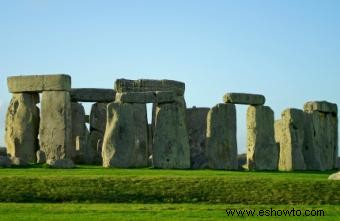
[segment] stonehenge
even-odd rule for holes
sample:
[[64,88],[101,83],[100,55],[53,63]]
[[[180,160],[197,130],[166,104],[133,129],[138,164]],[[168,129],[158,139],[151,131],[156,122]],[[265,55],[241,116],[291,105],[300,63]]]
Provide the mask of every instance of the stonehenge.
[[[72,168],[79,164],[99,165],[110,168],[139,168],[150,167],[164,169],[203,169],[260,171],[264,170],[297,171],[309,170],[324,171],[339,168],[338,145],[338,115],[337,104],[324,101],[311,101],[304,104],[303,109],[287,108],[281,114],[280,119],[274,120],[274,112],[269,106],[265,106],[266,98],[261,94],[227,93],[223,96],[223,101],[210,108],[195,107],[187,109],[185,98],[185,84],[179,81],[142,79],[136,80],[116,79],[113,89],[91,88],[72,88],[70,75],[57,74],[53,75],[38,75],[12,76],[7,78],[8,91],[13,95],[6,113],[5,137],[6,147],[0,150],[0,167],[21,166],[37,163],[56,168]],[[238,154],[236,119],[236,105],[248,105],[247,116],[247,154]],[[153,103],[152,119],[148,119],[147,103]],[[83,102],[91,102],[91,113],[86,113]]]

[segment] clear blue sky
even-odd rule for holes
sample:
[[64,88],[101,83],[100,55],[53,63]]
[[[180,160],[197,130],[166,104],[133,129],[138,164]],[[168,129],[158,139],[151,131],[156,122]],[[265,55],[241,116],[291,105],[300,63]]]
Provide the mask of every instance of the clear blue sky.
[[[260,0],[209,0],[127,1],[94,1],[2,0],[0,6],[0,118],[2,128],[7,105],[10,99],[6,84],[6,76],[21,74],[66,73],[72,76],[73,87],[91,87],[112,88],[115,78],[139,78],[174,79],[186,82],[186,98],[188,106],[203,106],[210,107],[222,101],[222,97],[225,92],[242,92],[261,93],[266,96],[268,105],[274,109],[277,119],[284,108],[292,107],[301,108],[305,102],[311,100],[326,100],[340,104],[340,0],[302,0],[296,1]],[[240,153],[244,151],[245,139],[245,107],[238,107],[238,132]],[[0,129],[0,144],[3,143],[3,129]]]

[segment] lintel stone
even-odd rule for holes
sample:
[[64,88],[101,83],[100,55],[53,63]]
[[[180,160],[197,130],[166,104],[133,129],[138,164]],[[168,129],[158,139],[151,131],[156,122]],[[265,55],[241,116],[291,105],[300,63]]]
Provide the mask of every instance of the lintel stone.
[[116,102],[127,103],[170,103],[175,101],[176,97],[175,93],[171,91],[158,91],[150,92],[152,91],[148,92],[129,92],[117,93],[116,96]]
[[314,111],[317,111],[327,113],[332,113],[337,114],[337,104],[328,102],[326,101],[312,101],[304,104],[304,111],[308,113],[310,113]]
[[240,104],[253,105],[262,105],[264,104],[266,99],[265,98],[263,95],[256,94],[238,93],[228,93],[223,96],[224,103]]
[[75,88],[71,89],[70,94],[72,102],[102,102],[106,103],[113,102],[115,99],[115,91],[111,89],[107,89],[89,88]]

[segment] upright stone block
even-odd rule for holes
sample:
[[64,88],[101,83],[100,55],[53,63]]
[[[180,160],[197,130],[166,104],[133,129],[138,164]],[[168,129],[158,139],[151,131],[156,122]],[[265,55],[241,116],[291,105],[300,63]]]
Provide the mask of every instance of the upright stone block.
[[206,148],[206,152],[208,160],[208,167],[212,169],[234,170],[238,170],[237,151],[236,128],[236,109],[234,104],[218,104],[209,110],[207,118]]
[[279,163],[278,168],[282,171],[305,170],[306,168],[303,155],[302,153],[304,145],[304,135],[305,115],[303,111],[298,109],[287,109],[281,113],[280,127],[276,123],[275,132],[276,142],[280,144],[280,148]]
[[307,169],[310,170],[320,170],[322,171],[336,169],[336,161],[338,153],[338,125],[337,108],[336,104],[325,102],[307,102],[304,107],[306,112],[305,131],[305,142],[303,152],[304,157]]
[[158,104],[155,111],[155,127],[154,132],[153,155],[153,164],[155,168],[178,169],[185,169],[190,168],[190,149],[186,125],[186,106],[185,101],[183,97],[178,97],[174,103],[170,103]]
[[40,138],[40,148],[46,155],[47,160],[71,159],[72,153],[72,124],[71,105],[69,92],[63,91],[44,91],[42,94],[41,109],[40,132],[39,130]]
[[57,74],[53,75],[33,75],[15,76],[11,76],[7,78],[7,84],[9,91],[9,92],[14,93],[31,92],[54,91],[69,91],[71,88],[71,78],[69,75],[61,74]]
[[265,102],[265,97],[262,95],[255,94],[239,93],[228,93],[223,96],[224,103],[240,104],[255,105],[263,105]]
[[39,123],[39,110],[36,105],[36,103],[39,99],[39,94],[23,93],[14,93],[9,105],[6,117],[5,138],[6,143],[7,147],[7,151],[12,157],[16,157],[26,162],[30,162],[35,163],[36,159],[36,151],[39,147],[38,139]]
[[247,165],[249,170],[277,170],[278,167],[279,151],[274,138],[274,113],[270,107],[266,106],[249,106],[247,112]]
[[147,167],[148,163],[147,148],[148,143],[147,140],[147,131],[148,129],[146,108],[146,104],[132,104],[110,103],[107,108],[107,122],[106,129],[103,141],[103,148],[102,152],[103,160],[103,166],[106,167],[131,168],[136,167]]
[[210,109],[208,108],[199,108],[193,107],[195,108],[188,108],[186,111],[186,121],[188,133],[190,149],[190,158],[191,168],[196,169],[203,168],[207,167],[206,145],[207,116]]

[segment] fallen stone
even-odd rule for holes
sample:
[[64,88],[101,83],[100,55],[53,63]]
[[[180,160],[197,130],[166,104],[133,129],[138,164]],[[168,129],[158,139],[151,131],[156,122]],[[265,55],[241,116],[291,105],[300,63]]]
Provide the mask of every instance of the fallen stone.
[[218,104],[209,110],[207,118],[206,148],[206,152],[208,160],[208,167],[212,169],[229,170],[237,170],[238,167],[237,156],[236,125],[236,109],[234,104]]
[[145,79],[135,80],[121,79],[117,79],[115,82],[115,91],[120,92],[118,93],[127,92],[138,92],[159,91],[173,91],[179,96],[183,96],[184,94],[185,88],[185,84],[182,82],[170,80],[153,80]]
[[75,167],[75,165],[72,160],[68,159],[48,159],[47,162],[48,165],[53,168],[58,168],[62,169],[73,168]]
[[0,147],[0,156],[7,156],[7,148],[5,147]]
[[262,105],[264,104],[266,99],[265,98],[263,95],[254,94],[238,93],[228,93],[223,96],[224,103],[240,104],[253,105]]
[[305,115],[303,111],[298,109],[287,109],[280,114],[282,118],[279,127],[276,122],[275,128],[275,132],[281,135],[274,134],[276,135],[276,142],[280,143],[279,165],[278,166],[279,170],[284,171],[305,170],[306,168],[302,151],[304,147],[304,135]]
[[46,155],[47,160],[55,160],[62,159],[71,158],[73,150],[72,149],[72,125],[71,104],[70,99],[69,92],[63,91],[45,91],[42,93],[41,112],[40,129],[39,133],[40,139],[40,150],[44,151]]
[[107,129],[104,136],[102,149],[103,165],[105,167],[131,168],[140,167],[147,167],[148,163],[147,146],[147,132],[148,128],[147,120],[146,105],[144,104],[111,103],[107,106],[108,110]]
[[90,131],[91,131],[95,130],[103,133],[104,134],[106,126],[107,116],[107,103],[94,103],[92,106],[90,116]]
[[114,90],[110,89],[87,88],[86,88],[74,88],[70,90],[71,101],[74,102],[96,102],[107,103],[112,102],[115,100],[115,96],[116,92]]
[[36,152],[37,162],[39,164],[47,163],[46,162],[46,155],[43,151],[39,150]]
[[55,75],[36,75],[16,76],[12,76],[7,78],[7,82],[8,88],[10,93],[35,92],[50,91],[69,91],[71,88],[71,78],[69,75],[61,74],[57,74]]
[[310,113],[314,111],[317,111],[325,113],[330,113],[337,114],[337,104],[328,102],[326,101],[312,101],[304,104],[304,111],[308,113]]
[[23,93],[17,93],[13,95],[6,116],[5,139],[8,154],[13,157],[18,157],[25,161],[34,163],[36,161],[36,157],[35,153],[39,146],[38,141],[39,119],[39,110],[36,105],[36,101],[39,94]]
[[328,177],[328,180],[340,180],[340,171],[338,172],[333,174]]
[[0,156],[0,167],[10,167],[11,165],[11,159],[7,156]]
[[174,92],[170,91],[155,91],[153,92],[129,92],[117,93],[116,96],[116,102],[127,103],[143,103],[141,104],[148,103],[167,103],[174,102],[176,98],[176,96]]
[[277,170],[278,166],[279,155],[279,151],[274,138],[274,113],[270,107],[266,106],[249,106],[247,112],[247,166],[249,170]]
[[186,125],[186,106],[185,101],[183,97],[178,97],[174,103],[170,103],[158,104],[155,111],[155,127],[154,132],[153,155],[153,165],[155,168],[178,169],[185,169],[190,168],[190,149]]
[[206,136],[207,120],[207,116],[210,109],[208,108],[188,108],[186,111],[186,120],[190,149],[190,160],[191,168],[198,169],[207,167],[206,146]]

